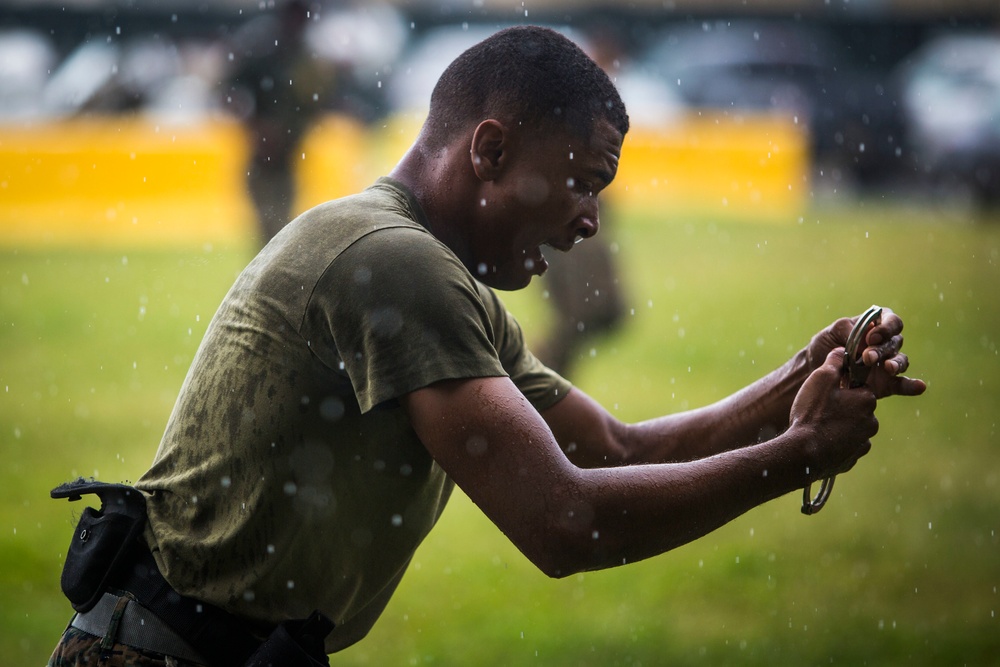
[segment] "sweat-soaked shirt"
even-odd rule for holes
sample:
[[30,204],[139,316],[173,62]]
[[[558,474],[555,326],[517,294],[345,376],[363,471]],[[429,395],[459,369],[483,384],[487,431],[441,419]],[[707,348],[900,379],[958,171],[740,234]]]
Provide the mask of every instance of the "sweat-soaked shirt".
[[[422,211],[404,186],[385,177],[362,193],[320,205],[291,222],[242,272],[211,322],[184,383],[152,465],[136,484],[147,495],[149,518],[146,538],[166,579],[178,592],[217,605],[263,627],[320,610],[340,625],[373,624],[416,549],[441,514],[454,485],[421,444],[397,400],[402,395],[441,380],[508,375],[538,410],[551,406],[568,392],[570,383],[544,367],[526,350],[521,330],[493,292],[475,280],[459,259],[427,230]],[[336,629],[326,645],[340,647]]]

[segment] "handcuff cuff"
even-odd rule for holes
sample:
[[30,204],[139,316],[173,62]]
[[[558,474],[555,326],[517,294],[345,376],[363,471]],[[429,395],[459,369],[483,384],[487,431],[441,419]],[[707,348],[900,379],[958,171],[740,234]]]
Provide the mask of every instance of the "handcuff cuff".
[[[847,377],[849,388],[862,387],[865,383],[872,368],[865,365],[860,357],[866,346],[865,342],[869,329],[881,323],[882,308],[874,305],[858,318],[846,342],[843,367]],[[814,498],[811,493],[811,483],[807,484],[804,489],[803,495],[802,514],[811,515],[818,512],[823,508],[829,497],[834,485],[835,474],[821,480],[819,491]]]

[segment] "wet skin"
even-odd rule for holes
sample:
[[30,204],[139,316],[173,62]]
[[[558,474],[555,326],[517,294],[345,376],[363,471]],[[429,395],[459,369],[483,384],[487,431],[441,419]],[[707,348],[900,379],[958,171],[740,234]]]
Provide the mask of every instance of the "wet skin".
[[534,275],[540,275],[548,268],[540,247],[546,245],[561,251],[570,251],[576,241],[594,236],[599,228],[598,194],[614,179],[620,158],[623,136],[604,120],[597,122],[590,136],[583,139],[568,132],[511,132],[494,121],[486,121],[478,127],[473,139],[472,155],[473,167],[482,185],[479,190],[478,208],[468,229],[468,253],[462,258],[472,273],[483,282],[497,289],[514,290],[525,287]]

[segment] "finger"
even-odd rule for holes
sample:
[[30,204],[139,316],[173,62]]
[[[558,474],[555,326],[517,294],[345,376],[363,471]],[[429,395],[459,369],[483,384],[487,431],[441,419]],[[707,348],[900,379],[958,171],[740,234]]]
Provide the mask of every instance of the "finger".
[[886,360],[883,364],[884,369],[891,375],[896,376],[906,371],[909,366],[908,355],[900,353]]
[[895,335],[883,344],[871,346],[867,347],[862,354],[863,364],[870,366],[874,366],[883,360],[887,360],[898,354],[903,344],[903,337],[900,335]]
[[860,445],[858,452],[837,469],[837,474],[845,473],[851,470],[863,456],[870,452],[872,447],[871,440],[869,439]]
[[878,345],[899,335],[903,329],[903,322],[891,309],[886,307],[882,312],[881,321],[870,330],[866,336],[866,343],[870,346]]
[[843,347],[834,347],[828,354],[821,368],[826,368],[830,371],[832,371],[839,377],[844,366],[845,348]]
[[890,389],[890,393],[894,395],[907,396],[917,396],[923,394],[927,388],[927,384],[923,380],[901,376],[893,377]]

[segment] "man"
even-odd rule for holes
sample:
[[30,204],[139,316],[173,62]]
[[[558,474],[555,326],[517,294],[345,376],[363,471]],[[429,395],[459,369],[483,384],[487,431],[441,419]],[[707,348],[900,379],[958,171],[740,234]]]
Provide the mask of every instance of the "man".
[[310,15],[310,5],[303,0],[287,0],[276,8],[262,13],[242,26],[225,45],[229,52],[228,71],[223,87],[225,106],[245,123],[250,151],[246,171],[247,192],[254,208],[262,244],[266,244],[288,221],[294,208],[296,192],[295,180],[301,141],[321,112],[328,107],[337,83],[337,76],[333,65],[312,56],[305,45],[305,35]]
[[549,29],[522,27],[502,31],[464,53],[441,75],[421,135],[391,174],[361,194],[320,205],[286,227],[242,273],[215,316],[192,365],[152,466],[137,483],[149,513],[143,538],[156,568],[104,593],[112,612],[80,614],[68,630],[51,664],[74,664],[70,646],[80,655],[96,655],[102,644],[132,651],[122,619],[137,599],[165,606],[143,591],[146,578],[166,580],[165,598],[193,600],[189,617],[210,616],[237,629],[205,643],[200,622],[182,618],[167,625],[190,628],[157,653],[147,641],[144,655],[173,655],[197,664],[243,664],[246,633],[261,640],[282,623],[319,613],[336,624],[319,653],[341,650],[362,638],[378,618],[421,540],[434,525],[456,483],[535,565],[553,577],[641,560],[698,538],[755,506],[850,467],[871,448],[877,397],[922,394],[925,383],[905,377],[900,318],[888,311],[868,334],[864,360],[873,370],[867,387],[842,389],[841,360],[852,319],[839,319],[778,370],[714,406],[626,425],[537,361],[525,348],[520,330],[491,289],[518,290],[546,269],[542,245],[564,251],[598,232],[597,194],[614,178],[629,119],[608,76],[570,42]]

